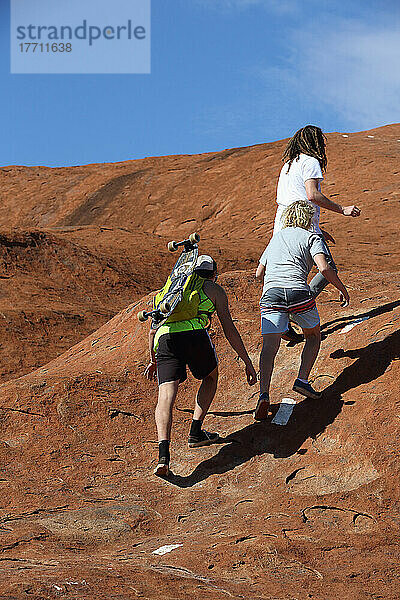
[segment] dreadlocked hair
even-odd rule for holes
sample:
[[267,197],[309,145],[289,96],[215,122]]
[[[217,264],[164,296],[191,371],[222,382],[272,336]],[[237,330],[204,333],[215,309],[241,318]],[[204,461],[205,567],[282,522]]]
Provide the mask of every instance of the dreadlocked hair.
[[301,153],[306,154],[315,158],[319,161],[322,171],[325,171],[327,166],[327,160],[325,148],[325,144],[326,138],[319,127],[311,125],[307,125],[295,133],[288,143],[282,158],[283,162],[289,162],[288,170],[289,171],[293,161],[298,158]]
[[290,227],[299,227],[307,230],[310,228],[313,216],[314,216],[315,210],[313,206],[310,202],[303,200],[297,201],[289,205],[284,211],[282,217],[283,228]]

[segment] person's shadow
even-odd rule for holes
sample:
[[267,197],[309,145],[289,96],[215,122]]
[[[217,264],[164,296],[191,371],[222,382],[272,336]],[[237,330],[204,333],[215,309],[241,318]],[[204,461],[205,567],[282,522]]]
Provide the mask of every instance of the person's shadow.
[[226,443],[215,456],[200,463],[189,476],[183,477],[171,473],[167,481],[182,488],[190,487],[215,474],[223,474],[248,461],[253,457],[267,453],[271,454],[276,458],[290,457],[300,450],[306,439],[313,438],[322,433],[336,418],[341,411],[343,405],[342,394],[365,383],[371,382],[384,373],[392,361],[400,357],[400,330],[396,330],[382,341],[370,343],[367,347],[346,351],[340,349],[331,354],[332,359],[347,356],[357,359],[353,364],[345,368],[331,385],[324,390],[323,397],[319,400],[306,399],[295,405],[291,418],[286,426],[275,425],[268,421],[253,423],[229,435],[222,442]]
[[324,339],[329,335],[344,328],[346,324],[350,324],[353,322],[369,319],[391,311],[400,306],[400,300],[396,300],[362,313],[337,318],[325,323],[321,326],[321,338]]

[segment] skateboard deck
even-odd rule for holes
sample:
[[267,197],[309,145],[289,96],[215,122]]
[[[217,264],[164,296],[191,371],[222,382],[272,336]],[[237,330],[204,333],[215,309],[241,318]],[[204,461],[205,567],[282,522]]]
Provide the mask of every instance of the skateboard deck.
[[185,283],[192,273],[195,267],[198,256],[198,243],[201,237],[197,234],[193,233],[186,239],[180,242],[171,241],[168,245],[168,250],[172,252],[176,251],[181,246],[183,246],[182,252],[174,266],[169,277],[170,283],[169,287],[162,299],[156,305],[153,311],[142,311],[138,313],[138,319],[143,322],[150,317],[152,318],[152,328],[159,328],[168,318],[172,313],[178,303],[182,300]]
[[271,422],[274,424],[283,426],[287,424],[291,416],[293,411],[296,404],[296,401],[290,398],[283,398],[280,404],[277,412]]

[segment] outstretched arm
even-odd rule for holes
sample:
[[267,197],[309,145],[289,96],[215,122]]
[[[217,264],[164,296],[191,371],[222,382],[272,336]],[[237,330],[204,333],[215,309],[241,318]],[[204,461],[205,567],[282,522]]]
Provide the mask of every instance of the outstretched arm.
[[215,301],[216,310],[226,338],[232,347],[237,353],[240,358],[244,361],[246,369],[246,374],[248,382],[251,385],[255,384],[257,380],[257,376],[251,360],[246,350],[241,337],[232,319],[229,308],[228,301],[225,291],[220,286],[216,286]]
[[340,294],[341,304],[344,307],[348,306],[350,300],[348,291],[338,276],[336,272],[327,262],[325,254],[321,253],[317,253],[313,258],[314,261],[322,275],[339,290]]
[[318,188],[318,179],[309,179],[305,181],[305,186],[308,200],[321,207],[343,215],[348,216],[356,217],[360,215],[361,211],[358,207],[354,205],[342,207],[342,206],[334,202],[321,193]]

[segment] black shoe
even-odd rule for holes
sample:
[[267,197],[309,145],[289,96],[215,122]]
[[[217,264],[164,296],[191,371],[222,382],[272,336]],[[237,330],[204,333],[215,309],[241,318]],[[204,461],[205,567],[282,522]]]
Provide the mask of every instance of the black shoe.
[[320,399],[322,396],[322,392],[319,392],[313,389],[311,385],[309,383],[305,383],[301,381],[298,379],[296,379],[293,386],[293,390],[303,395],[303,396],[308,397],[314,399]]
[[269,410],[270,407],[269,394],[265,392],[259,394],[260,396],[256,408],[253,413],[254,419],[259,421],[264,420],[268,418]]
[[169,475],[170,470],[169,469],[169,459],[166,457],[160,457],[157,465],[153,472],[155,476],[156,475],[161,477],[165,477]]
[[295,330],[289,322],[289,327],[287,331],[282,335],[282,338],[292,343],[299,343],[304,341],[304,335],[296,332]]
[[219,433],[211,433],[204,430],[201,430],[199,435],[192,435],[194,434],[189,435],[188,442],[189,447],[192,448],[200,447],[210,445],[214,443],[220,439]]

